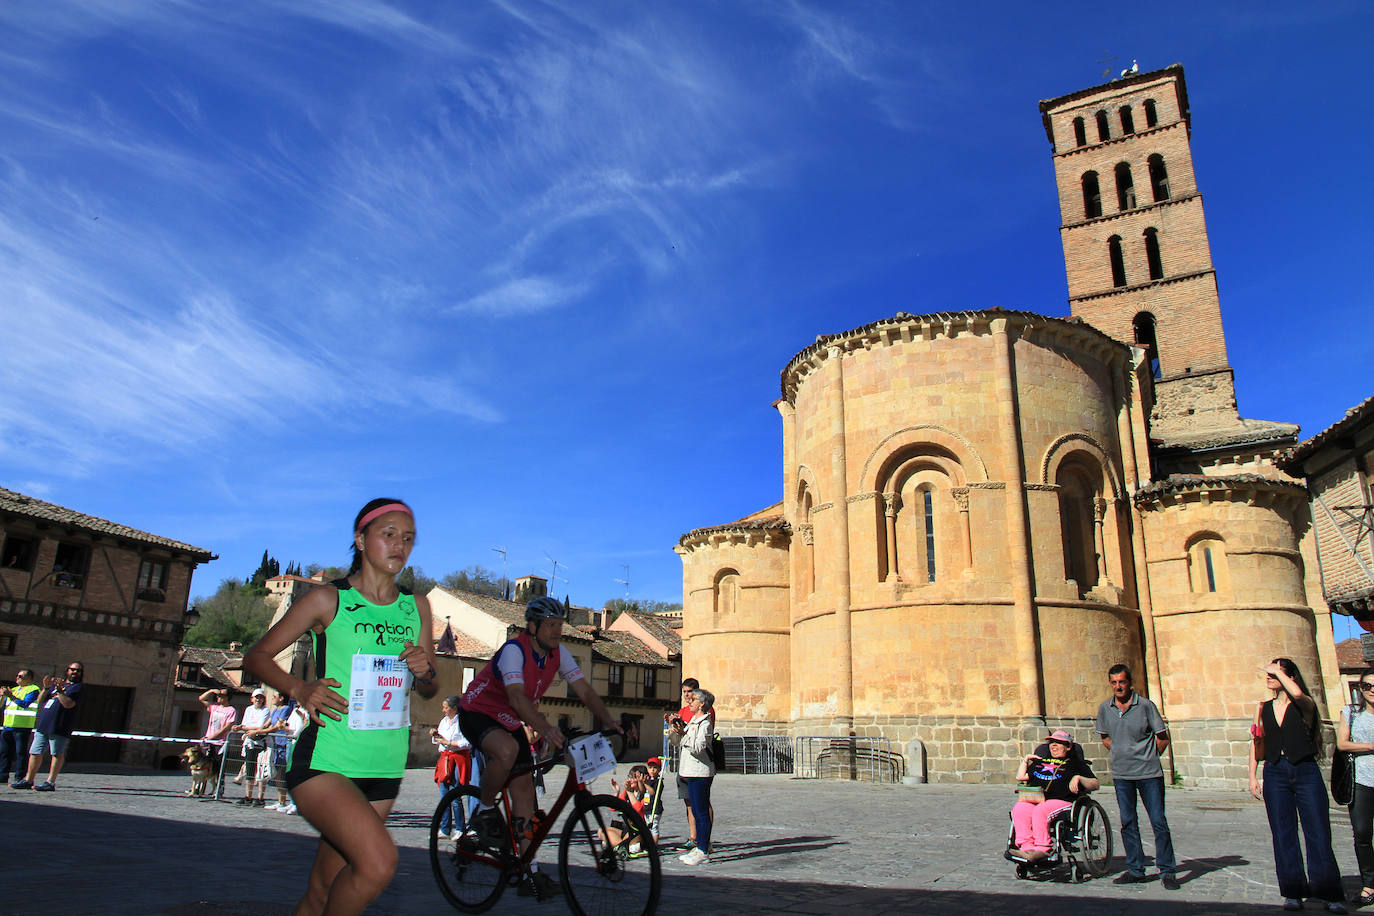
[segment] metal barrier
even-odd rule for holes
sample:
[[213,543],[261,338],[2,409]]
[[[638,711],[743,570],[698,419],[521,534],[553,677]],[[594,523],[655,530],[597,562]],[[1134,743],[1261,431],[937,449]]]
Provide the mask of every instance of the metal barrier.
[[[237,797],[228,799],[228,787],[226,783],[230,778],[229,773],[237,774],[236,782],[245,783],[255,777],[259,751],[244,751],[245,736],[240,732],[231,732],[227,737],[223,753],[217,756],[218,766],[214,777],[213,796],[216,800],[226,800],[237,801]],[[266,781],[266,788],[275,789],[285,789],[284,778],[278,775],[274,767],[272,778]],[[272,736],[266,736],[267,745],[266,753],[272,753],[274,749]]]
[[[907,770],[906,760],[889,739],[881,737],[833,736],[722,736],[726,762],[723,772],[747,774],[790,774],[797,778],[829,778],[884,783],[900,783]],[[664,740],[665,772],[676,772],[680,750]]]
[[747,774],[790,774],[794,772],[794,751],[792,739],[786,736],[722,736],[726,762],[725,771]]
[[800,736],[794,739],[795,756],[793,773],[796,778],[833,778],[886,783],[899,783],[906,772],[905,758],[893,748],[891,740],[883,737],[835,736]]

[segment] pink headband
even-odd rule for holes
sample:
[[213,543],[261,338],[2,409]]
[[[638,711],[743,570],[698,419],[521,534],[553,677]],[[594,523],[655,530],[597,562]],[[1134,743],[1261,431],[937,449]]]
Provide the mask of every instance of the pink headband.
[[373,520],[384,514],[396,511],[403,512],[414,518],[412,510],[404,504],[400,503],[391,503],[380,506],[374,509],[363,516],[356,527],[355,532],[360,532]]

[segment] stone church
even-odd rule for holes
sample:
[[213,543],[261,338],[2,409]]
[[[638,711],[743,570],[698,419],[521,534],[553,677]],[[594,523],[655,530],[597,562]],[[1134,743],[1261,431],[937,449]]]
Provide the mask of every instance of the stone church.
[[1190,115],[1183,68],[1175,65],[1040,102],[1058,187],[1071,318],[997,309],[896,316],[816,339],[782,368],[780,399],[784,485],[781,502],[734,522],[690,530],[676,546],[684,567],[684,671],[717,693],[723,733],[887,737],[912,775],[927,767],[931,781],[1009,781],[1019,757],[1051,727],[1067,727],[1105,764],[1092,724],[1112,665],[1125,662],[1170,723],[1172,767],[1188,786],[1243,785],[1250,718],[1264,691],[1260,667],[1279,654],[1292,657],[1327,710],[1341,703],[1330,614],[1322,595],[1305,488],[1274,465],[1275,455],[1298,441],[1295,424],[1242,418],[1238,412],[1202,204],[1190,150]]

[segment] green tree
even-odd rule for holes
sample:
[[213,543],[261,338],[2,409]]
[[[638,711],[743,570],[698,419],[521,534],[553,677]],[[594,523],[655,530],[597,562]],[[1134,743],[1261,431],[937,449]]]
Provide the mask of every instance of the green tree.
[[511,593],[511,582],[480,565],[473,565],[460,571],[447,574],[440,582],[445,588],[507,599]]
[[241,642],[246,647],[257,641],[266,631],[271,621],[273,609],[264,602],[265,590],[233,579],[223,579],[213,597],[196,599],[195,605],[201,616],[199,623],[185,634],[184,643],[216,648],[227,648],[231,642]]
[[616,598],[606,601],[602,610],[610,612],[612,621],[621,614],[627,611],[656,614],[681,610],[682,605],[660,601]]
[[426,594],[436,586],[436,580],[425,575],[420,567],[407,566],[396,576],[396,583],[400,586],[409,590],[414,594],[421,595]]

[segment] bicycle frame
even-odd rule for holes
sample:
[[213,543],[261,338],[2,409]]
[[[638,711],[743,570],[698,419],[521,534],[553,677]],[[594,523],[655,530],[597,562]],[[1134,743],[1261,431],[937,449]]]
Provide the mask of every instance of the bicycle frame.
[[[506,854],[512,858],[510,862],[494,864],[516,865],[521,876],[530,874],[529,865],[568,802],[583,795],[590,797],[592,793],[578,778],[575,766],[566,760],[567,743],[559,753],[545,760],[513,770],[499,791],[501,804],[513,848]],[[561,762],[568,762],[568,774],[559,796],[540,821],[530,836],[529,845],[523,853],[518,849],[522,837],[515,835],[510,796],[508,790],[512,781],[523,775],[539,772],[548,773]]]

